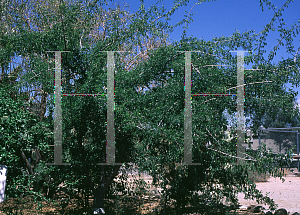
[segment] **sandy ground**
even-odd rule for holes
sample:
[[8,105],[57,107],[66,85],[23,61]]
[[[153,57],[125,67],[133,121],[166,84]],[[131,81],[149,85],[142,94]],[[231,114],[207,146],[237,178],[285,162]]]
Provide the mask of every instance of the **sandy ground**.
[[[280,208],[284,208],[291,213],[298,212],[300,213],[300,177],[291,176],[287,176],[283,178],[286,180],[282,183],[281,179],[279,178],[271,178],[266,182],[262,182],[256,183],[257,187],[258,190],[262,191],[263,194],[266,194],[266,192],[269,192],[268,196],[274,200],[277,205],[278,203],[278,209]],[[256,205],[257,203],[256,201],[252,200],[246,200],[244,199],[244,195],[245,194],[241,193],[238,195],[241,206],[242,205]],[[264,205],[265,208],[268,209],[268,206]]]
[[[281,208],[285,208],[289,212],[293,213],[296,212],[300,213],[300,177],[296,177],[291,171],[285,170],[286,177],[284,177],[285,181],[283,184],[281,178],[274,178],[272,177],[268,179],[268,182],[256,182],[257,189],[261,191],[264,195],[269,192],[268,196],[276,202],[274,203],[279,205],[277,209]],[[266,205],[259,204],[254,200],[244,200],[244,193],[239,193],[238,197],[240,205],[248,205],[246,206],[255,205],[262,205],[267,209],[270,208]],[[148,184],[152,184],[152,177],[146,174],[143,174],[143,178]],[[137,175],[137,171],[133,171],[133,175]],[[298,170],[294,168],[294,173]]]

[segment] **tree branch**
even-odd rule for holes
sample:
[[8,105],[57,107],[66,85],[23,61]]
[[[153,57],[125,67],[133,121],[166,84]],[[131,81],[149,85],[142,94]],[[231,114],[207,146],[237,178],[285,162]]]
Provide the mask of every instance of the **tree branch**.
[[[244,160],[248,160],[256,162],[258,161],[254,159],[247,159],[235,156],[225,153],[221,151],[216,150],[211,148],[206,148],[214,151],[215,151],[224,155],[228,155],[227,156],[235,158]],[[248,154],[243,153],[246,155]]]
[[28,170],[31,175],[33,174],[33,170],[31,165],[29,163],[22,149],[20,149],[21,153],[21,157],[22,157],[25,163]]
[[300,47],[299,47],[295,55],[294,56],[294,62],[296,63],[297,56],[299,51],[300,51]]

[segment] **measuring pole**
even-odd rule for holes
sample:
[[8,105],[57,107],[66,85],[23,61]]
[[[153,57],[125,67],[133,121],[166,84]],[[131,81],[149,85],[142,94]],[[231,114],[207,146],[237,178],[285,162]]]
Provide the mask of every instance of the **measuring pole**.
[[[297,131],[297,154],[299,157],[299,147],[298,134],[298,129]],[[298,173],[300,171],[299,166],[299,158],[298,161]]]

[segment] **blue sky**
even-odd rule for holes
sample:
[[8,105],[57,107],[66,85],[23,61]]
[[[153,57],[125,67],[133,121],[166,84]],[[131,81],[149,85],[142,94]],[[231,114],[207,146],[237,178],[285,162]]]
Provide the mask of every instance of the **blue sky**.
[[[264,12],[261,8],[258,0],[224,0],[208,2],[204,2],[199,5],[194,5],[198,0],[192,0],[187,5],[182,7],[172,15],[170,23],[175,24],[184,18],[184,15],[189,12],[194,13],[193,17],[193,22],[189,24],[189,28],[187,30],[187,36],[192,36],[206,40],[210,40],[214,37],[229,36],[233,34],[237,30],[241,33],[246,31],[253,30],[257,33],[263,30],[265,25],[269,23],[274,15],[273,10],[269,10],[267,6],[264,5]],[[300,17],[299,13],[300,5],[300,1],[290,2],[290,6],[284,10],[282,17],[286,23],[286,27],[290,27],[292,24],[300,22]],[[274,46],[278,43],[279,33],[275,31],[276,32],[270,32],[267,38],[266,56]],[[126,0],[124,1],[116,1],[116,2],[128,4],[131,12],[137,11],[140,5],[140,1],[134,0]],[[278,51],[273,62],[276,63],[283,58],[291,57],[292,56],[287,54],[285,48],[281,47]],[[171,40],[180,40],[183,31],[183,27],[177,27],[177,29],[169,35]],[[290,84],[286,84],[286,88],[291,88],[298,92],[297,101],[300,105],[300,87],[293,86]],[[169,0],[162,2],[168,10],[173,6],[173,0]],[[277,8],[281,8],[285,1],[278,1],[271,1]],[[299,36],[294,39],[295,50],[300,47]],[[145,0],[144,2],[146,8],[158,1]],[[274,27],[278,26],[277,22]]]
[[[210,41],[213,37],[230,36],[237,30],[242,33],[249,30],[253,30],[257,33],[264,29],[264,26],[270,22],[274,14],[274,12],[265,6],[263,13],[258,0],[224,0],[208,2],[204,2],[199,5],[194,6],[197,1],[193,0],[185,6],[183,6],[172,15],[170,23],[175,24],[184,18],[185,11],[189,12],[192,9],[191,13],[196,13],[192,16],[193,22],[189,24],[189,27],[187,31],[187,35],[205,39]],[[289,7],[284,10],[283,17],[287,27],[289,27],[300,19],[299,11],[300,9],[300,1],[291,2]],[[279,33],[275,32],[271,32],[267,38],[267,53],[278,43]],[[131,12],[137,11],[140,5],[140,1],[136,0],[114,1],[128,4]],[[171,40],[180,40],[183,31],[182,27],[178,27],[170,36]],[[274,62],[278,62],[282,57],[288,57],[285,48],[282,47],[277,53],[274,59]],[[173,6],[173,0],[169,0],[162,2],[168,10]],[[271,1],[278,8],[282,7],[284,1],[278,1]],[[158,1],[146,0],[144,1],[146,8]],[[294,41],[296,50],[299,46],[300,48],[299,36]],[[291,84],[287,84],[288,88],[292,87]],[[299,92],[300,88],[295,88],[295,90]],[[300,103],[300,95],[297,96]]]
[[[175,12],[171,19],[170,23],[174,24],[183,19],[186,11],[190,11],[193,6],[191,13],[196,12],[193,16],[193,22],[189,26],[187,33],[188,36],[193,36],[207,40],[211,40],[214,36],[218,37],[223,36],[231,36],[236,29],[242,33],[248,30],[254,30],[257,32],[261,31],[265,25],[269,23],[275,12],[264,7],[263,13],[258,0],[224,0],[209,2],[204,2],[199,5],[194,6],[197,1],[193,0],[186,6],[182,6],[179,10]],[[300,11],[300,1],[291,2],[289,7],[285,9],[282,16],[288,27],[292,24],[300,20],[299,9]],[[132,12],[137,10],[140,5],[137,0],[126,0],[124,1],[118,1],[128,4]],[[271,47],[277,43],[276,39],[279,37],[279,33],[271,33],[268,37],[268,47]],[[172,40],[180,40],[182,32],[182,28],[178,27],[170,36]],[[164,4],[166,8],[170,9],[173,1],[169,0],[165,0]],[[282,6],[284,1],[271,1],[279,8]],[[277,55],[276,60],[280,59],[280,56],[286,56],[286,53],[282,51]],[[145,0],[146,7],[157,1]],[[300,46],[299,37],[298,38],[298,46]]]

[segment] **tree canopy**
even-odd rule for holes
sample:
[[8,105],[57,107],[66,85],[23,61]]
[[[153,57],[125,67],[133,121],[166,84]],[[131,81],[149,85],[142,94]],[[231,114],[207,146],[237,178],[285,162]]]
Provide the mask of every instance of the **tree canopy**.
[[[47,166],[46,163],[53,163],[53,150],[49,148],[54,145],[53,130],[54,95],[53,90],[54,66],[53,53],[48,51],[62,50],[70,52],[62,53],[62,79],[63,93],[89,94],[106,93],[107,75],[107,55],[104,51],[123,51],[115,55],[115,125],[116,163],[123,163],[127,169],[129,163],[136,163],[140,169],[148,172],[163,189],[165,204],[170,198],[176,200],[177,209],[183,208],[188,203],[196,207],[219,204],[224,196],[233,204],[237,204],[236,192],[242,191],[249,197],[264,201],[274,207],[274,202],[255,189],[255,185],[249,178],[249,171],[264,172],[281,177],[280,167],[289,164],[290,154],[273,157],[264,147],[260,151],[248,150],[244,158],[236,157],[236,139],[224,140],[224,136],[228,123],[224,115],[225,109],[231,114],[236,113],[236,98],[232,96],[194,96],[192,100],[193,162],[200,165],[183,165],[184,149],[183,143],[184,131],[184,104],[185,64],[184,55],[179,51],[200,51],[192,54],[192,93],[225,93],[236,94],[237,57],[229,51],[242,49],[253,51],[245,56],[245,65],[252,65],[253,70],[245,70],[245,116],[251,117],[253,124],[251,129],[255,132],[262,123],[270,124],[270,119],[275,120],[279,111],[284,113],[288,121],[299,117],[299,110],[294,107],[296,92],[284,90],[286,82],[299,85],[299,60],[292,44],[292,38],[298,34],[298,26],[290,29],[279,26],[278,30],[286,41],[285,47],[294,54],[294,58],[283,59],[277,63],[272,62],[278,46],[265,58],[264,54],[265,38],[288,3],[279,9],[265,1],[261,1],[261,5],[267,5],[276,11],[273,18],[262,32],[235,32],[229,37],[214,38],[210,41],[189,37],[184,32],[180,41],[169,42],[168,35],[174,27],[168,24],[168,20],[175,10],[188,1],[175,1],[173,9],[167,11],[156,4],[146,9],[143,3],[136,13],[129,14],[128,9],[117,4],[111,5],[102,1],[13,1],[1,2],[2,21],[0,26],[1,93],[1,105],[0,116],[5,116],[1,125],[1,162],[9,167],[8,189],[8,194],[32,193],[39,195],[39,182],[47,174],[51,189],[58,190],[58,185],[63,183],[67,186],[60,189],[74,196],[74,188],[81,189],[87,198],[91,193],[94,198],[94,209],[102,208],[105,196],[111,191],[113,180],[119,172],[121,165],[109,166],[100,166],[96,164],[106,162],[106,139],[107,101],[105,96],[67,96],[62,98],[63,121],[63,157],[68,166]],[[26,166],[22,158],[22,149],[32,149],[36,145],[42,153],[42,162],[34,168],[34,173],[28,172],[29,182],[24,177]],[[9,64],[16,56],[22,56],[22,62],[20,66],[11,70]],[[237,159],[244,159],[248,165],[225,165],[233,162]],[[15,186],[28,183],[22,190],[16,190]],[[37,190],[30,192],[31,183],[36,183]]]

